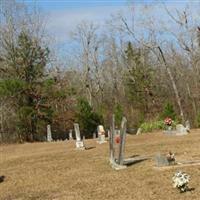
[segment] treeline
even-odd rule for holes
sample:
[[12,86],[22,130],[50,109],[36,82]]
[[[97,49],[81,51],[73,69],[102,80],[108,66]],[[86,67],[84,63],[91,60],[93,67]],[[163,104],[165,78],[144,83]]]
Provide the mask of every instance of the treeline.
[[139,128],[143,122],[163,120],[167,112],[175,120],[183,123],[188,119],[194,128],[200,126],[200,95],[199,91],[200,81],[199,47],[200,43],[200,29],[197,22],[194,18],[197,14],[191,5],[187,5],[185,9],[181,9],[174,13],[162,4],[162,8],[165,13],[165,20],[161,21],[155,14],[159,5],[155,4],[154,9],[147,9],[147,6],[138,6],[135,12],[128,15],[118,14],[114,16],[102,26],[98,26],[90,22],[83,22],[79,24],[72,34],[74,48],[66,65],[60,64],[54,51],[40,14],[36,8],[27,8],[24,4],[18,3],[13,0],[0,2],[1,9],[0,34],[0,138],[1,142],[19,141],[45,141],[47,124],[51,124],[54,139],[65,138],[69,129],[73,129],[73,123],[78,122],[82,131],[87,137],[91,137],[97,126],[102,124],[109,129],[111,116],[115,114],[118,128],[123,115],[127,117],[129,128]]

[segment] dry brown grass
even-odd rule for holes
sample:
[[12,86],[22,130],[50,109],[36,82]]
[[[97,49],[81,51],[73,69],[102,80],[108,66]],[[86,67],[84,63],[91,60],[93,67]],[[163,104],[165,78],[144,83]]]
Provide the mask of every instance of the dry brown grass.
[[[200,166],[196,166],[173,168],[162,171],[156,170],[154,167],[155,163],[153,159],[141,162],[131,166],[124,170],[120,171],[115,171],[110,167],[108,159],[108,143],[100,145],[91,139],[86,141],[87,146],[95,146],[96,148],[84,151],[75,150],[75,144],[71,142],[36,143],[30,144],[6,145],[0,146],[0,152],[1,156],[0,163],[0,174],[6,177],[4,182],[0,184],[0,200],[32,200],[36,199],[49,200],[106,200],[173,200],[177,199],[186,200],[200,200]],[[158,133],[127,137],[126,152],[126,156],[140,155],[153,156],[158,152],[165,153],[170,150],[176,153],[177,160],[200,160],[200,130],[193,130],[190,135],[182,137],[168,136]],[[196,190],[180,194],[176,189],[172,188],[172,183],[171,179],[174,173],[180,169],[191,175],[190,187],[194,187]]]

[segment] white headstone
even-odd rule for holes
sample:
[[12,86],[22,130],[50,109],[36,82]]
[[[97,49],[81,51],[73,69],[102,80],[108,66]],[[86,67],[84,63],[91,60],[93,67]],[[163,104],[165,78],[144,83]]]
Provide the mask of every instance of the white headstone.
[[47,141],[50,142],[53,140],[52,137],[51,130],[51,126],[49,125],[47,125]]
[[138,135],[142,133],[142,129],[140,128],[138,128],[137,131],[136,135]]
[[76,137],[76,141],[81,141],[81,137],[80,133],[79,124],[75,123],[74,124],[75,133]]
[[77,149],[81,149],[81,150],[85,149],[85,147],[83,141],[76,141],[76,147]]
[[103,126],[101,125],[100,124],[97,128],[98,134],[98,141],[96,141],[100,144],[108,142],[105,140],[105,131]]
[[100,124],[97,128],[98,134],[105,134],[105,131],[103,126],[101,125]]
[[69,140],[73,140],[72,131],[70,128],[69,133]]
[[84,143],[81,139],[80,131],[79,127],[79,124],[78,123],[74,123],[74,126],[76,138],[76,148],[82,150],[86,149],[85,148]]

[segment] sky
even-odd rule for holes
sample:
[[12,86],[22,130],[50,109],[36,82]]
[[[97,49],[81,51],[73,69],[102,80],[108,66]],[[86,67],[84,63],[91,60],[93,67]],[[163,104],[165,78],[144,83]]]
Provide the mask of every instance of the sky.
[[[64,49],[65,51],[70,46],[71,32],[74,31],[76,26],[83,21],[90,21],[94,22],[99,25],[103,24],[106,20],[110,18],[112,14],[125,11],[128,6],[128,0],[17,0],[18,2],[22,2],[26,4],[31,7],[35,5],[40,8],[40,11],[44,14],[46,23],[46,28],[49,34],[55,41],[57,49],[61,51]],[[152,1],[135,1],[138,3],[147,2],[147,3]]]
[[[19,2],[23,2],[29,6],[35,5],[40,8],[41,11],[44,15],[46,19],[46,28],[49,34],[55,41],[57,47],[62,50],[68,48],[70,44],[69,45],[70,39],[70,33],[74,31],[75,27],[82,21],[91,21],[96,23],[94,24],[102,24],[108,19],[110,19],[111,15],[121,12],[126,14],[128,7],[130,10],[130,2],[134,2],[135,7],[146,4],[154,5],[154,4],[159,1],[153,0],[96,0],[16,0]],[[167,6],[175,9],[183,6],[189,0],[163,0]],[[157,11],[159,17],[163,18],[162,10],[158,8]],[[193,0],[194,3],[198,2],[197,0]]]

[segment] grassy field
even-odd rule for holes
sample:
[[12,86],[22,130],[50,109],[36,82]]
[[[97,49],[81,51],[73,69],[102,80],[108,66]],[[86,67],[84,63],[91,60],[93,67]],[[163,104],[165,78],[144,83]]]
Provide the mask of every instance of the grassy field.
[[[113,170],[109,164],[109,156],[108,143],[100,145],[93,140],[86,140],[87,147],[94,147],[84,151],[75,150],[75,146],[74,142],[61,142],[6,145],[0,146],[0,176],[5,175],[5,181],[0,184],[0,200],[32,200],[36,199],[49,200],[107,200],[183,200],[187,199],[196,200],[200,200],[200,165],[174,168],[163,170],[155,169],[155,162],[153,158],[133,165],[124,170],[118,171]],[[166,136],[159,132],[136,136],[128,136],[126,146],[126,157],[137,155],[154,157],[159,152],[166,153],[170,150],[176,153],[176,160],[200,160],[200,130],[193,130],[188,136]],[[189,186],[196,189],[182,194],[177,190],[172,187],[172,176],[178,170],[182,170],[191,175],[191,181]]]

